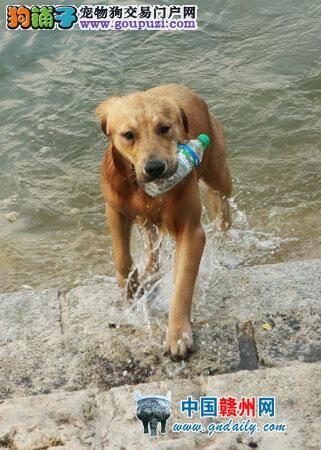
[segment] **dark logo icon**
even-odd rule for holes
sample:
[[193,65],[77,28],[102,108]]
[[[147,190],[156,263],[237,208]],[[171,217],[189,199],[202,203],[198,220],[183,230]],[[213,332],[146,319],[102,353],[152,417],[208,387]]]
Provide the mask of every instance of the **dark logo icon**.
[[136,407],[136,414],[138,418],[142,421],[144,428],[144,433],[148,433],[150,428],[150,436],[157,436],[157,426],[159,421],[161,424],[161,433],[166,433],[166,420],[170,417],[171,411],[171,392],[167,392],[166,397],[162,396],[152,395],[154,396],[142,396],[139,391],[135,391]]

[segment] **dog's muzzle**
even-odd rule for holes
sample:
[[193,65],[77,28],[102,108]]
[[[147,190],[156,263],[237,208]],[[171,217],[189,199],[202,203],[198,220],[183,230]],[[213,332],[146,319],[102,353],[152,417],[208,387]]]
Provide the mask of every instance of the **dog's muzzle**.
[[147,176],[152,180],[156,180],[163,177],[165,174],[167,169],[167,165],[166,161],[159,159],[152,159],[154,160],[149,160],[145,165],[144,170]]

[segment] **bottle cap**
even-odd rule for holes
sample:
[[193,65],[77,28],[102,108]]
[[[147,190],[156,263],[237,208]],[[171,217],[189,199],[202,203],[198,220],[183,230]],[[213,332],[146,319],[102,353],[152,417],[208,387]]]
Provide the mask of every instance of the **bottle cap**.
[[200,134],[198,137],[198,140],[203,144],[204,148],[207,148],[211,142],[210,137],[208,135],[204,134]]

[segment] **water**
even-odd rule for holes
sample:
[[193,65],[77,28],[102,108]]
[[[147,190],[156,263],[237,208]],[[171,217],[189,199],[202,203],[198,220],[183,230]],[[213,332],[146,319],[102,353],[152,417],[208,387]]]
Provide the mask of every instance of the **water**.
[[[224,126],[228,150],[229,165],[234,179],[234,197],[232,203],[234,226],[225,236],[216,231],[205,210],[203,215],[208,241],[200,278],[205,290],[209,279],[206,267],[210,261],[212,269],[321,257],[320,223],[321,187],[320,173],[321,111],[321,8],[318,1],[210,1],[202,0],[199,4],[200,30],[188,32],[5,32],[2,24],[0,47],[0,116],[1,136],[0,159],[0,290],[4,292],[32,288],[69,287],[115,278],[111,257],[111,240],[105,225],[103,200],[99,188],[99,169],[106,143],[93,113],[96,106],[107,96],[175,81],[187,84],[203,95],[214,113]],[[158,299],[167,299],[171,286],[169,269],[172,244],[166,240],[163,251],[163,272],[166,281]],[[135,257],[141,267],[144,256],[139,244],[141,236],[136,230],[133,244]]]

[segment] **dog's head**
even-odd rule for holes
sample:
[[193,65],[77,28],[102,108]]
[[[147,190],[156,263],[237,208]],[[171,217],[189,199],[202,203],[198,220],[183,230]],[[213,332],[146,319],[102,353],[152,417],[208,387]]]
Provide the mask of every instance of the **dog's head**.
[[114,162],[118,168],[130,163],[135,169],[136,178],[138,183],[144,183],[158,179],[170,177],[177,169],[177,143],[185,138],[188,131],[188,122],[185,112],[179,108],[173,99],[165,96],[161,96],[147,92],[139,92],[122,97],[112,97],[103,102],[96,110],[103,132],[109,137],[113,153]]

